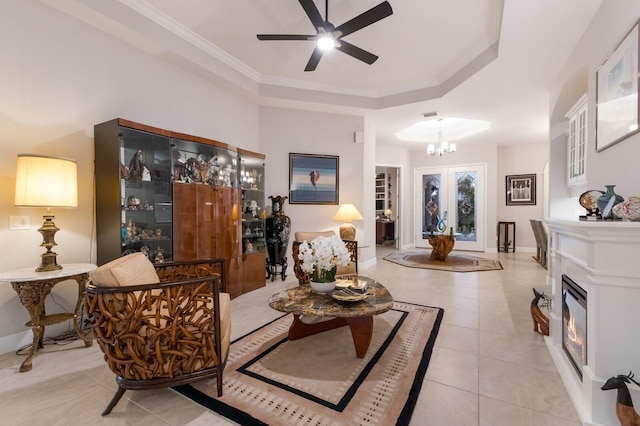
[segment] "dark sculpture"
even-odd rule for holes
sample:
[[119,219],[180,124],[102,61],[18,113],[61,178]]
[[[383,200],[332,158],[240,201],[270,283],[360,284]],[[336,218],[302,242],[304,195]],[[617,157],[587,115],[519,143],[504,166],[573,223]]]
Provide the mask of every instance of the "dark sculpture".
[[291,222],[289,217],[284,214],[283,206],[288,196],[269,196],[268,198],[272,200],[272,212],[270,216],[266,218],[266,229],[267,263],[266,267],[267,273],[266,279],[275,280],[276,272],[278,265],[281,267],[280,274],[283,281],[286,279],[287,259],[286,255],[291,227]]
[[545,303],[549,303],[549,298],[543,293],[538,292],[534,287],[533,289],[534,297],[532,301],[530,306],[531,314],[533,321],[533,330],[543,335],[548,336],[549,334],[549,319],[543,314],[538,305],[541,298]]
[[634,409],[630,393],[627,387],[626,383],[633,383],[640,386],[638,382],[632,379],[634,375],[631,371],[628,375],[618,375],[611,378],[602,386],[601,390],[606,390],[617,389],[616,414],[621,425],[622,426],[640,426],[640,416]]

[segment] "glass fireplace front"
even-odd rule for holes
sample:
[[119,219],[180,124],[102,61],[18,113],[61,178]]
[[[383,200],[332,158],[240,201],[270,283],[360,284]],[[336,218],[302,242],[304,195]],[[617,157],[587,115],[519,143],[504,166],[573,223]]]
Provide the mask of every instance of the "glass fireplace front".
[[583,289],[567,276],[562,274],[562,297],[563,333],[562,346],[579,376],[582,380],[582,366],[586,364],[587,360],[587,292]]

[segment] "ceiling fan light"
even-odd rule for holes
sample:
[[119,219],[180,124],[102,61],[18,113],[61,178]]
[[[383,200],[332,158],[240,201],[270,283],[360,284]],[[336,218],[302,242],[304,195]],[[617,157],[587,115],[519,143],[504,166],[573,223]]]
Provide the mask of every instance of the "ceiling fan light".
[[449,152],[453,153],[454,152],[456,151],[456,144],[453,143],[449,145]]
[[326,51],[333,49],[335,46],[336,42],[334,38],[330,36],[326,35],[320,37],[317,41],[317,45],[321,50]]
[[435,145],[433,144],[429,144],[427,148],[427,154],[433,156],[435,152]]

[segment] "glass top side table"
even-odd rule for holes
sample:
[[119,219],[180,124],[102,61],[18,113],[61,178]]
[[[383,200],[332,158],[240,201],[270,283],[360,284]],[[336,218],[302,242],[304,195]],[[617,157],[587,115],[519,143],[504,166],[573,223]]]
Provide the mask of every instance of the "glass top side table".
[[[78,315],[89,277],[88,273],[96,268],[96,265],[85,263],[87,264],[64,264],[62,269],[53,271],[38,272],[32,267],[19,269],[0,273],[0,282],[11,282],[13,288],[17,293],[21,302],[28,312],[31,320],[24,325],[31,328],[33,333],[32,345],[26,359],[20,367],[20,372],[25,372],[32,369],[32,359],[38,349],[43,347],[43,341],[45,326],[62,322],[72,319],[75,332],[84,342],[86,347],[92,346],[92,339],[82,335],[78,321]],[[78,285],[78,298],[73,313],[59,313],[47,315],[45,311],[45,301],[46,297],[57,283],[69,280],[75,280]]]

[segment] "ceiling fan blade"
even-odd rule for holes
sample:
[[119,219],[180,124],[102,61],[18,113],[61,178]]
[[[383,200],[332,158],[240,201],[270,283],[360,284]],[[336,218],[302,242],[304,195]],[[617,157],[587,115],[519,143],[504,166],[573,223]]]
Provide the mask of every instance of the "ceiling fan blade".
[[341,32],[340,38],[341,37],[345,36],[385,18],[391,15],[393,11],[388,1],[385,1],[337,27],[334,29]]
[[336,49],[344,53],[362,61],[370,65],[374,63],[379,57],[371,53],[349,43],[343,40],[340,40],[338,45],[336,45]]
[[258,34],[257,37],[260,40],[266,41],[281,40],[313,40],[318,36],[314,35],[302,35],[280,34]]
[[313,0],[299,0],[300,5],[302,6],[317,32],[320,28],[324,28],[325,23]]
[[306,66],[304,71],[314,71],[316,68],[321,58],[322,58],[323,52],[321,49],[316,46]]

